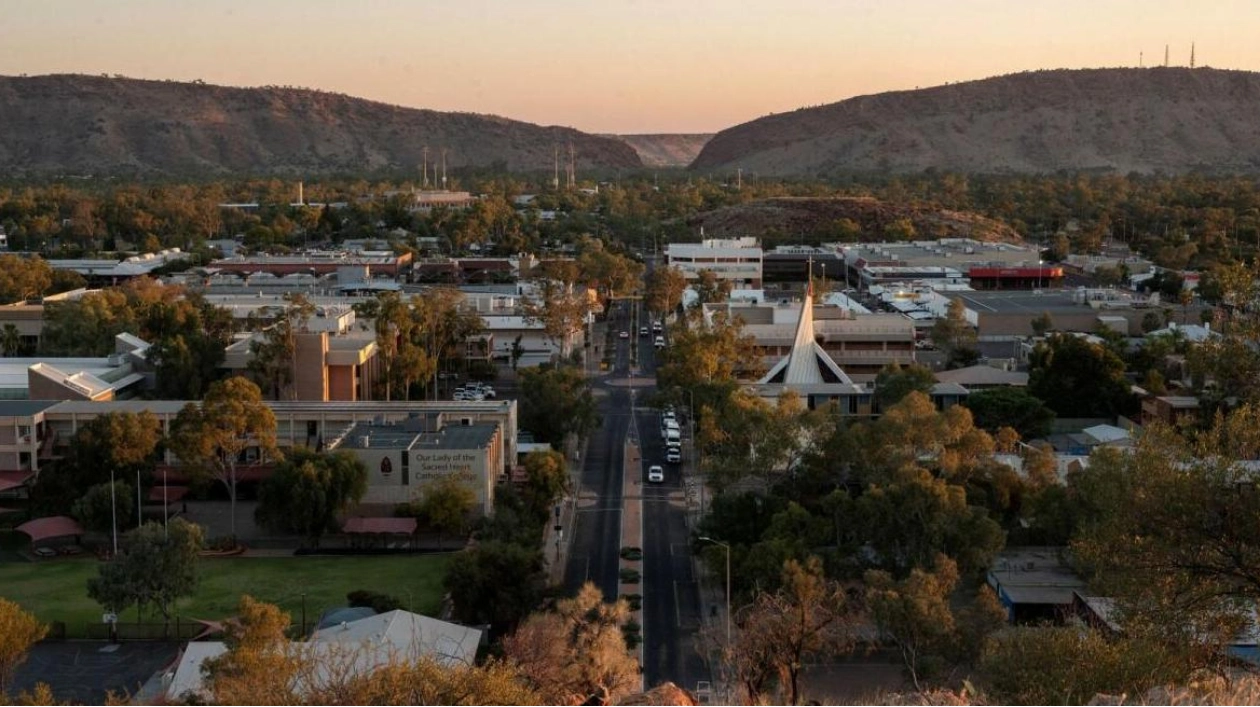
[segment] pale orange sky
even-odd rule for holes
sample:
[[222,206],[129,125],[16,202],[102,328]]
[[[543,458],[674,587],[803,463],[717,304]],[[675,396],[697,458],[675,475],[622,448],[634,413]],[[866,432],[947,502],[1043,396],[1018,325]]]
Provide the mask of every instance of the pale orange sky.
[[318,88],[411,107],[490,113],[537,123],[568,125],[591,132],[711,132],[768,114],[870,93],[934,85],[1032,69],[1136,66],[1143,51],[1147,66],[1162,62],[1165,43],[1172,45],[1171,64],[1187,65],[1192,40],[1201,66],[1260,70],[1260,0],[764,0],[589,0],[249,0],[6,0],[0,26],[0,74],[99,73],[244,86],[276,84]]

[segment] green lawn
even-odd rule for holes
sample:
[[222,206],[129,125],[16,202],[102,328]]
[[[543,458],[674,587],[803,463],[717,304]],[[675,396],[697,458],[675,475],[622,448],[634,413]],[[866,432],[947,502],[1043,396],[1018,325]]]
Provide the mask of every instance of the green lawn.
[[[289,612],[295,622],[300,621],[303,592],[306,596],[307,621],[312,624],[326,608],[345,605],[345,593],[358,589],[367,589],[393,595],[416,612],[433,615],[439,610],[443,592],[442,581],[448,559],[445,555],[422,556],[234,558],[202,559],[200,566],[200,584],[195,596],[179,601],[177,614],[183,619],[220,619],[233,615],[240,596],[246,594],[277,605]],[[102,609],[86,595],[86,579],[95,575],[99,562],[93,558],[61,559],[48,562],[0,562],[0,595],[32,611],[44,622],[64,621],[70,637],[83,635],[86,622],[100,623]],[[119,618],[125,621],[135,621],[134,608]]]

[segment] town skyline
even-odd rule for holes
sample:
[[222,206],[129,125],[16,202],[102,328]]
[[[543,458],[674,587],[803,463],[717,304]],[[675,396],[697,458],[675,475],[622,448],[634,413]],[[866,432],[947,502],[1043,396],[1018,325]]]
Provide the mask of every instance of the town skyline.
[[564,125],[594,133],[710,133],[767,115],[874,93],[912,89],[1038,69],[1161,66],[1167,45],[1170,66],[1188,66],[1194,44],[1197,66],[1251,70],[1260,68],[1260,50],[1248,42],[1247,30],[1260,22],[1260,8],[1244,2],[1220,2],[1208,10],[1187,2],[1030,3],[1013,6],[979,0],[951,4],[947,10],[916,0],[879,4],[801,0],[770,6],[702,1],[679,7],[657,1],[581,4],[559,0],[518,4],[490,0],[453,7],[385,0],[365,6],[274,0],[254,3],[212,2],[188,6],[133,0],[87,8],[61,0],[37,3],[20,0],[0,33],[0,72],[7,74],[102,73],[148,79],[204,82],[232,86],[286,85],[331,91],[408,107],[491,114],[545,125]]

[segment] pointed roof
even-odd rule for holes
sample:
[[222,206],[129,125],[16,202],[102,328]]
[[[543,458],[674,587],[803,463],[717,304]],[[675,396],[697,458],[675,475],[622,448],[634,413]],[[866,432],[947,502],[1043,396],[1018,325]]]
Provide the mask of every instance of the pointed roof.
[[811,280],[806,291],[791,351],[761,379],[760,383],[781,383],[787,386],[806,386],[836,383],[851,385],[852,381],[816,341],[813,314],[813,289]]

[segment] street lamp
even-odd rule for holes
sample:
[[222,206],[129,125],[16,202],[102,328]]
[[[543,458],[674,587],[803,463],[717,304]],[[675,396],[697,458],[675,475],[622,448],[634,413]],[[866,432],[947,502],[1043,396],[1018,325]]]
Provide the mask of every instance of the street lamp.
[[731,584],[730,559],[731,550],[730,545],[707,536],[702,536],[697,539],[703,542],[708,542],[723,547],[726,553],[726,620],[725,624],[726,642],[728,649],[731,645]]

